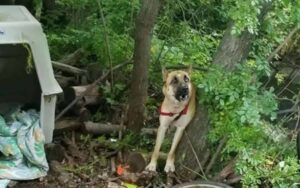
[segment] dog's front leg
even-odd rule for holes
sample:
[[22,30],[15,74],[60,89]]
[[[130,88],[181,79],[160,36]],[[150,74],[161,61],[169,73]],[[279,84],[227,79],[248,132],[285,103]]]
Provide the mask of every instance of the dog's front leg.
[[173,172],[175,171],[175,167],[174,163],[175,159],[175,152],[178,144],[183,134],[185,127],[182,127],[178,126],[174,135],[174,137],[173,139],[171,148],[168,154],[168,156],[164,170],[166,172]]
[[160,148],[164,139],[166,131],[170,123],[169,121],[165,121],[164,119],[160,119],[160,125],[157,132],[157,136],[154,150],[151,157],[151,161],[150,162],[146,168],[146,170],[155,171],[156,171],[157,161],[159,154]]

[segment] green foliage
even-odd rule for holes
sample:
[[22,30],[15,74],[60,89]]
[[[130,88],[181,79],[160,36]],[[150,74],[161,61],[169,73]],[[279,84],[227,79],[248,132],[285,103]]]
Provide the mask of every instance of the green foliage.
[[262,3],[266,0],[255,0],[239,1],[227,0],[224,2],[228,9],[229,9],[228,12],[229,16],[234,22],[234,26],[231,32],[233,34],[240,34],[242,31],[247,30],[251,33],[253,34],[257,34],[258,30],[258,24],[259,26],[257,15],[259,15],[261,11]]
[[263,6],[265,5],[271,9],[269,16],[278,17],[272,20],[276,22],[284,21],[289,24],[291,23],[299,25],[300,17],[300,5],[299,1],[279,0],[272,1],[270,0],[251,0],[241,1],[227,0],[223,2],[226,10],[227,9],[228,16],[230,17],[234,24],[231,33],[239,35],[242,31],[247,30],[253,34],[258,34],[258,28],[260,25],[258,17],[264,10]]
[[215,127],[213,137],[218,139],[223,133],[223,127],[229,133],[237,127],[244,125],[260,126],[262,124],[261,117],[263,115],[271,115],[272,119],[275,116],[274,111],[277,107],[272,91],[259,91],[259,84],[252,74],[256,71],[248,66],[239,67],[239,69],[233,72],[225,72],[219,68],[214,69],[207,74],[205,76],[199,87],[204,89],[206,95],[201,100],[210,106],[210,110],[213,114],[212,119],[215,123]]
[[242,175],[242,179],[243,187],[264,187],[272,185],[274,187],[291,187],[292,184],[300,180],[300,177],[298,173],[299,165],[296,158],[294,144],[290,143],[286,144],[286,141],[280,142],[270,133],[269,129],[276,130],[276,127],[268,123],[267,120],[276,118],[274,112],[277,108],[277,104],[272,90],[264,90],[260,88],[260,83],[255,79],[254,75],[257,71],[258,66],[254,66],[255,62],[251,61],[232,72],[224,72],[222,68],[214,68],[207,73],[199,86],[206,92],[201,100],[209,108],[209,112],[213,127],[209,135],[209,139],[211,143],[216,143],[221,137],[226,137],[228,141],[223,151],[222,159],[226,161],[231,159],[234,154],[238,156],[236,167],[236,171]]
[[175,26],[179,32],[176,38],[169,38],[167,43],[164,43],[158,39],[154,37],[154,43],[152,49],[152,54],[157,54],[161,53],[160,60],[162,62],[166,65],[183,64],[196,64],[202,66],[208,65],[212,59],[212,55],[216,48],[218,41],[213,36],[209,35],[202,35],[197,31],[191,28],[184,23],[180,23],[182,24]]
[[299,165],[295,156],[293,156],[293,152],[290,153],[290,157],[286,155],[288,154],[276,156],[274,150],[279,153],[281,148],[275,146],[269,145],[268,148],[262,148],[259,150],[250,149],[248,148],[241,152],[240,153],[240,159],[236,165],[236,169],[239,174],[243,175],[242,184],[243,182],[243,187],[251,188],[262,187],[267,187],[271,185],[274,187],[278,187],[287,188],[292,187],[293,184],[300,181],[300,177],[298,173]]
[[[108,64],[108,55],[104,36],[107,35],[109,40],[109,44],[112,56],[113,63],[118,63],[131,58],[133,46],[133,40],[131,36],[134,24],[133,23],[133,19],[138,9],[139,3],[137,0],[133,1],[126,1],[124,0],[116,2],[112,1],[101,1],[101,6],[104,16],[105,26],[100,13],[100,6],[98,6],[97,2],[89,0],[59,0],[58,3],[60,7],[56,12],[49,14],[50,17],[42,18],[47,21],[47,27],[46,25],[48,39],[52,56],[56,59],[64,55],[65,53],[74,51],[78,48],[83,47],[89,52],[88,54],[94,61]],[[64,17],[65,21],[56,21],[65,25],[63,27],[55,27],[55,21]],[[96,54],[96,60],[94,57]]]
[[[139,0],[128,1],[124,0],[118,1],[109,1],[77,0],[57,0],[58,7],[56,11],[46,14],[43,19],[46,24],[44,26],[46,29],[52,59],[60,59],[65,55],[73,52],[79,48],[84,48],[86,53],[84,58],[81,61],[82,64],[96,62],[102,65],[103,69],[108,68],[110,65],[108,50],[110,48],[112,63],[114,65],[119,64],[132,58],[133,46],[134,41],[132,37],[134,25],[134,19],[139,7]],[[124,75],[117,75],[112,89],[109,85],[105,85],[100,88],[104,91],[105,101],[109,106],[115,105],[118,99],[120,103],[120,92],[124,92],[125,84],[118,81],[123,79],[119,77]],[[98,120],[103,119],[104,116],[99,112],[94,118]],[[130,69],[123,69],[123,71],[130,75]],[[108,38],[108,47],[107,47],[105,36]],[[101,9],[105,18],[102,18]],[[99,2],[101,6],[97,3]]]

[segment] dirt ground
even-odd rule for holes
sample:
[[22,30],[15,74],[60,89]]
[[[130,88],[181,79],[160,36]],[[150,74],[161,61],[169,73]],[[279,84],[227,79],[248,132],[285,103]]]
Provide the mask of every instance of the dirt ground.
[[[120,162],[117,155],[118,155],[119,151],[110,147],[109,143],[105,143],[97,138],[93,138],[89,135],[85,135],[79,132],[77,133],[70,131],[66,132],[55,137],[53,143],[45,145],[45,148],[50,169],[47,176],[37,180],[16,182],[12,182],[8,187],[17,188],[76,188],[103,188],[110,187],[119,188],[122,183],[127,182],[132,183],[138,179],[139,183],[135,183],[143,186],[144,187],[152,187],[153,182],[158,182],[159,185],[161,181],[160,176],[156,176],[156,180],[153,180],[154,174],[149,175],[149,174],[140,173],[138,178],[131,174],[127,180],[125,176],[119,176],[116,171],[117,167]],[[145,168],[145,161],[140,157],[133,156],[134,165],[141,163],[141,167],[137,167],[139,172]]]
[[112,153],[95,142],[78,139],[79,135],[72,134],[74,135],[63,135],[56,138],[55,139],[53,144],[49,144],[45,146],[48,161],[50,169],[47,176],[37,180],[17,182],[12,182],[10,187],[17,188],[57,188],[61,187],[78,188],[83,188],[87,187],[91,188],[95,187],[96,188],[107,187],[107,183],[111,174],[109,174],[110,168],[109,170],[108,160]]

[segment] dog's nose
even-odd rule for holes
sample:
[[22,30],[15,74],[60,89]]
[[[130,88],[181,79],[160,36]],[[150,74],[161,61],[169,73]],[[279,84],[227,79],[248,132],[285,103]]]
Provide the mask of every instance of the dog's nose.
[[188,93],[188,87],[184,87],[181,89],[181,93],[184,95],[187,95]]
[[183,101],[187,99],[189,95],[189,88],[187,86],[183,86],[179,88],[176,93],[175,98],[179,101]]

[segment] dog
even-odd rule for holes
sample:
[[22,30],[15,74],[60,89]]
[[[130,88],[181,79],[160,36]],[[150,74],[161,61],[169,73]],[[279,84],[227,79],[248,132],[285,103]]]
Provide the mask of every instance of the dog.
[[163,79],[164,85],[162,90],[164,95],[164,99],[160,107],[159,114],[160,112],[159,120],[160,124],[158,129],[156,141],[153,153],[152,152],[151,160],[145,170],[152,171],[156,171],[157,161],[159,154],[160,148],[164,138],[166,131],[170,125],[176,126],[176,131],[172,143],[171,148],[169,152],[164,170],[166,172],[175,172],[175,166],[174,164],[175,160],[175,152],[178,144],[182,136],[185,129],[192,119],[195,113],[196,103],[196,91],[194,85],[192,84],[190,75],[191,75],[192,68],[190,65],[187,70],[178,70],[170,72],[164,68],[162,69]]

